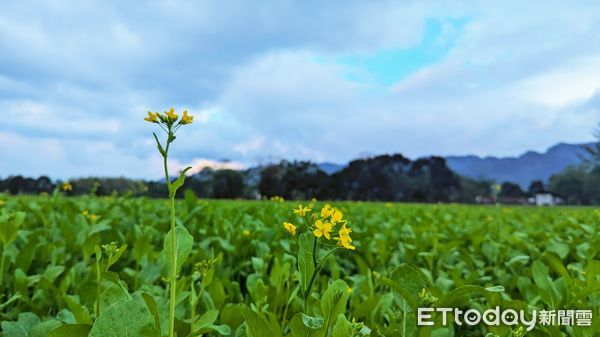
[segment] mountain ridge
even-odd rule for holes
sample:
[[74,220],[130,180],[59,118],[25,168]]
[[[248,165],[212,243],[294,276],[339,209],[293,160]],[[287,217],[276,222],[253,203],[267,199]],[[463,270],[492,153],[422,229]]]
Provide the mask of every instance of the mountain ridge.
[[491,156],[481,157],[472,155],[460,156],[449,156],[445,157],[448,166],[457,173],[470,178],[477,179],[488,179],[499,183],[507,181],[519,184],[522,188],[527,188],[531,181],[536,180],[540,180],[547,182],[552,175],[557,173],[572,165],[576,165],[582,163],[586,155],[585,147],[593,143],[572,144],[562,142],[548,148],[545,152],[527,151],[520,155],[515,157],[497,157]]
[[[545,152],[527,151],[518,156],[508,157],[464,155],[445,156],[447,165],[454,171],[463,176],[474,179],[486,179],[500,183],[509,181],[518,184],[523,188],[527,188],[532,181],[541,180],[546,183],[552,175],[557,173],[572,165],[581,164],[586,155],[585,147],[594,143],[568,143],[562,142],[549,147]],[[348,165],[327,162],[319,164],[319,168],[328,174],[332,174],[341,170]]]

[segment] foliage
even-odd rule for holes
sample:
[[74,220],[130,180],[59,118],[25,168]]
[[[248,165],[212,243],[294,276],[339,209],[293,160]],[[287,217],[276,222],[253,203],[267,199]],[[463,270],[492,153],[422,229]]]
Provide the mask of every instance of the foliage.
[[[496,306],[519,309],[594,309],[594,326],[590,328],[539,326],[526,336],[593,336],[599,334],[600,262],[599,212],[588,208],[543,208],[341,202],[334,204],[352,224],[355,250],[340,250],[324,261],[309,298],[310,313],[303,310],[302,283],[296,238],[302,233],[301,219],[289,210],[297,204],[275,201],[204,201],[188,193],[184,199],[176,201],[176,224],[185,225],[193,240],[187,262],[181,265],[177,287],[175,330],[178,336],[307,336],[345,336],[484,336],[487,332],[503,337],[518,335],[516,327],[451,326],[434,330],[416,325],[415,307],[448,304],[462,308],[488,309]],[[0,284],[0,306],[1,336],[96,336],[98,330],[109,320],[112,331],[144,331],[145,336],[168,336],[169,316],[169,257],[164,253],[163,239],[169,228],[169,200],[125,197],[65,197],[58,194],[43,196],[0,196],[0,233],[9,233],[2,242],[3,280]],[[280,227],[284,221],[298,225],[298,234],[294,237]],[[315,202],[313,209],[320,210],[326,203]],[[96,256],[100,256],[100,268],[96,267]],[[101,308],[98,316],[95,308],[97,301]],[[95,248],[107,245],[99,254]]]

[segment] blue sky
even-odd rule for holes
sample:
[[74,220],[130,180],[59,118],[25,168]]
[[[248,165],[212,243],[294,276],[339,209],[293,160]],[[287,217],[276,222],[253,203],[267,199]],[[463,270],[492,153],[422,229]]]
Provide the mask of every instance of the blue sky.
[[541,151],[558,142],[586,142],[592,140],[592,130],[600,118],[600,5],[594,1],[505,1],[500,3],[460,1],[347,1],[343,2],[297,1],[252,3],[245,1],[153,1],[140,5],[129,1],[56,1],[0,2],[0,175],[47,175],[60,179],[93,175],[160,178],[161,165],[150,136],[154,126],[141,121],[147,110],[189,109],[198,120],[179,135],[171,163],[176,166],[191,164],[198,169],[228,160],[230,166],[239,167],[285,158],[342,163],[365,154],[402,153],[410,157],[466,154],[508,156],[531,150]]

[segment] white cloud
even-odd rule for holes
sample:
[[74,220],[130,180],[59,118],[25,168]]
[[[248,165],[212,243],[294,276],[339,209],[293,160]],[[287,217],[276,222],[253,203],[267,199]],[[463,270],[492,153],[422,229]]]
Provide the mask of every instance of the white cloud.
[[[457,1],[392,1],[331,3],[290,1],[275,3],[158,1],[141,6],[123,2],[38,1],[25,6],[18,2],[2,2],[0,11],[0,83],[0,134],[14,142],[8,151],[0,150],[0,174],[48,174],[61,178],[91,174],[161,177],[160,165],[150,133],[155,128],[141,121],[146,110],[189,109],[198,121],[180,132],[173,154],[173,165],[211,165],[224,159],[247,165],[268,158],[306,159],[343,162],[364,153],[400,152],[412,157],[431,154],[479,154],[514,155],[529,149],[541,150],[559,141],[590,141],[592,127],[600,117],[597,103],[600,62],[599,7],[595,2],[568,3],[555,1],[476,3]],[[443,25],[437,43],[453,42],[445,58],[402,79],[389,89],[367,74],[360,74],[361,82],[348,78],[362,70],[322,61],[353,53],[370,55],[384,50],[418,47],[425,35],[427,21],[465,18],[467,22],[458,32],[455,25]]]

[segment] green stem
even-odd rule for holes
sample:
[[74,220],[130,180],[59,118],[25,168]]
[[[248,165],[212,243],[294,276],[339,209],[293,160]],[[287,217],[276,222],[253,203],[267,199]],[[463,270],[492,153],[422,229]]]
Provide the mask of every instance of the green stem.
[[0,262],[0,285],[2,285],[3,281],[4,272],[5,264],[5,250],[3,246],[2,253],[0,256],[1,261]]
[[313,246],[312,256],[313,258],[313,265],[315,269],[312,275],[303,297],[304,297],[304,310],[308,315],[308,299],[311,293],[312,287],[316,277],[316,275],[318,271],[318,261],[316,253],[317,251],[318,239],[315,235]]
[[171,264],[170,283],[170,297],[169,320],[169,337],[174,337],[175,313],[177,288],[177,249],[175,227],[175,202],[172,190],[170,178],[168,171],[168,163],[167,165],[169,147],[172,139],[172,132],[169,127],[168,133],[168,137],[164,155],[163,158],[163,163],[166,181],[169,192],[170,204],[170,226],[171,234],[170,236],[172,249],[170,259]]
[[[192,303],[191,306],[191,317],[190,330],[190,334],[192,334],[196,331],[194,331],[194,326],[196,318],[196,304],[198,303]],[[191,284],[192,292],[195,285],[194,286],[194,282],[193,278]]]
[[317,265],[312,275],[308,285],[307,290],[304,295],[304,310],[307,315],[309,315],[308,308],[308,299],[311,293],[312,288],[316,280],[316,278],[320,272],[327,258],[335,251],[340,247],[336,247],[328,252],[321,260]]
[[97,285],[96,308],[95,306],[96,312],[96,319],[99,317],[100,313],[100,305],[101,287],[101,283],[100,262],[100,257],[96,255],[96,271],[97,273],[96,277]]
[[170,200],[171,202],[171,240],[172,251],[171,254],[171,265],[170,300],[170,326],[170,337],[174,337],[175,309],[176,301],[177,271],[176,236],[175,229],[174,196],[171,196]]
[[318,263],[317,256],[316,252],[318,243],[318,239],[315,235],[314,241],[313,248],[312,256],[313,254],[313,262],[314,268],[316,268]]
[[304,311],[305,311],[307,315],[309,315],[308,304],[308,300],[310,296],[312,289],[313,286],[317,276],[321,269],[322,265],[318,265],[318,267],[314,270],[310,280],[306,291],[304,295]]

